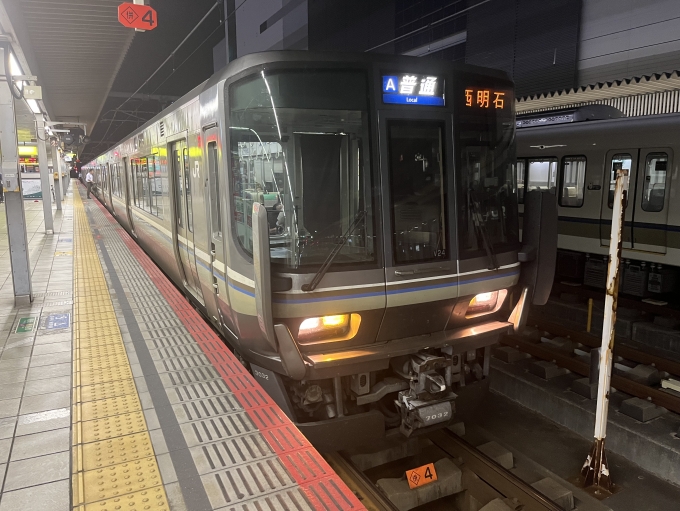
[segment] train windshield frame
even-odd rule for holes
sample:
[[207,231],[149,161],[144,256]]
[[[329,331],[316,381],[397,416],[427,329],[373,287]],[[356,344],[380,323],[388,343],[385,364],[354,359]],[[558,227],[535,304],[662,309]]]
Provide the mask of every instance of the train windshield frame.
[[321,265],[331,250],[346,236],[346,241],[334,260],[334,269],[377,265],[378,255],[375,239],[375,200],[370,158],[369,77],[364,69],[333,69],[292,67],[254,73],[227,85],[231,181],[235,234],[242,249],[252,256],[252,202],[264,203],[268,218],[272,263],[285,271],[309,270]]

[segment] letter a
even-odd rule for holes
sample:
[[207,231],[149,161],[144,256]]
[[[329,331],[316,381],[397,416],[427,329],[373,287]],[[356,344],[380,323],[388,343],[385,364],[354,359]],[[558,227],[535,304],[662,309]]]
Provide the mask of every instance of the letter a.
[[393,79],[391,78],[389,78],[386,85],[385,90],[386,91],[396,91],[396,86]]

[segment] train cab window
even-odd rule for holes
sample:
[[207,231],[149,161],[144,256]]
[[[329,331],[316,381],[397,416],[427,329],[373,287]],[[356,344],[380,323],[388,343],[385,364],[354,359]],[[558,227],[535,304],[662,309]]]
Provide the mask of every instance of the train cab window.
[[184,187],[186,199],[187,221],[187,227],[190,232],[193,232],[193,214],[192,203],[191,180],[191,173],[188,147],[183,149],[184,171],[185,187]]
[[556,187],[558,162],[557,158],[550,157],[548,158],[539,158],[529,159],[526,188],[527,191],[537,190],[544,191],[554,191]]
[[207,155],[209,178],[211,221],[213,236],[219,238],[222,236],[221,214],[220,207],[220,187],[218,171],[218,151],[216,142],[208,142]]
[[388,134],[393,230],[393,244],[396,263],[422,262],[447,258],[447,242],[445,221],[446,215],[445,206],[447,202],[445,182],[443,171],[444,165],[442,152],[443,126],[439,123],[427,122],[395,121],[388,124]]
[[560,177],[560,185],[559,204],[563,207],[579,207],[583,206],[584,196],[586,165],[586,160],[585,156],[565,156],[562,160],[562,169]]
[[524,158],[518,158],[516,162],[516,168],[518,200],[519,204],[524,202],[525,185],[525,180],[527,164],[527,160]]
[[[519,173],[515,151],[515,124],[514,108],[471,108],[467,106],[466,96],[463,90],[457,95],[459,103],[457,129],[459,140],[457,152],[459,158],[455,174],[457,182],[458,249],[461,259],[484,258],[487,268],[496,265],[495,254],[517,249],[519,241],[519,224],[517,212],[517,185]],[[485,80],[465,80],[465,87],[478,87],[482,89],[502,90],[507,105],[514,105],[512,88],[507,82],[492,82]]]
[[629,176],[632,164],[632,159],[630,154],[617,154],[612,157],[610,173],[610,181],[608,197],[608,207],[612,210],[613,204],[615,187],[617,170],[622,169],[629,170]]
[[268,217],[271,261],[285,271],[319,267],[338,245],[338,239],[344,235],[348,238],[333,260],[332,271],[375,263],[374,201],[370,162],[367,76],[364,71],[306,70],[289,69],[269,73],[261,72],[229,86],[229,106],[230,172],[234,234],[245,253],[252,254],[252,208],[255,201],[264,205]]
[[665,153],[649,153],[646,158],[644,180],[641,206],[644,211],[653,212],[658,212],[663,211],[666,186],[666,181],[668,161],[668,155]]

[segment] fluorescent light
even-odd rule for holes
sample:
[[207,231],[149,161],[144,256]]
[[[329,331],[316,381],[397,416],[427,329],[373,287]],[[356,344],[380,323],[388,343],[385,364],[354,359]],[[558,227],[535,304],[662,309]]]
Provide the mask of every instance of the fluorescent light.
[[23,72],[14,54],[10,52],[10,74],[13,76],[21,75],[24,73]]
[[30,108],[34,114],[41,114],[42,112],[40,108],[40,107],[35,99],[28,99],[26,100]]

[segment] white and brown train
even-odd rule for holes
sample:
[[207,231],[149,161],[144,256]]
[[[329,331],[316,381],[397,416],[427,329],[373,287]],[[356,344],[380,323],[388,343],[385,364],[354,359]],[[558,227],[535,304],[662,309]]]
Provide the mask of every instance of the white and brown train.
[[603,287],[610,236],[614,178],[617,167],[628,169],[630,178],[623,236],[622,260],[624,269],[621,290],[634,296],[652,296],[677,291],[680,262],[680,179],[678,175],[680,160],[680,114],[672,114],[627,118],[611,107],[595,105],[562,112],[529,115],[518,120],[517,143],[519,197],[521,202],[524,190],[550,190],[558,196],[558,277],[580,280],[591,286]]

